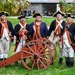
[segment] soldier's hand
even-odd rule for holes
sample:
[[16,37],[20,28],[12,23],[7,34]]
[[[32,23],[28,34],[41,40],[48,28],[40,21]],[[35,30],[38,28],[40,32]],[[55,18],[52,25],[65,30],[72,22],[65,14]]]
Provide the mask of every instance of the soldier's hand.
[[8,35],[11,37],[12,36],[10,31],[9,33],[8,31]]

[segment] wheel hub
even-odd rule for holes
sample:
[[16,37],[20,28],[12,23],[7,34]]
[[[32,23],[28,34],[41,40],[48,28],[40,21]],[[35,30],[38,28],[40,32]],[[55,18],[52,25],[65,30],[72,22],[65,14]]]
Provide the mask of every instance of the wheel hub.
[[34,59],[37,59],[38,57],[38,55],[36,54],[34,54]]

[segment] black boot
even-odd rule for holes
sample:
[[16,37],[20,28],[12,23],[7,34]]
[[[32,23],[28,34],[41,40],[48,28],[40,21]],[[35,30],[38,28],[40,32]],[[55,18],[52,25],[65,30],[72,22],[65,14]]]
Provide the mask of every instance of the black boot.
[[6,58],[3,59],[6,60]]
[[0,59],[0,61],[3,61],[3,59]]
[[52,58],[52,62],[53,61],[50,65],[53,65],[54,63],[53,59],[54,60],[53,56]]
[[18,61],[13,64],[17,65],[18,63]]
[[66,59],[66,66],[69,66],[69,57],[64,58]]
[[26,62],[26,58],[22,60],[24,60],[24,62]]
[[71,57],[69,59],[69,67],[73,67],[74,63],[74,59],[75,58]]
[[74,65],[74,61],[72,62],[70,62],[70,67],[73,67]]
[[59,60],[58,64],[60,64],[61,66],[63,58],[59,58]]

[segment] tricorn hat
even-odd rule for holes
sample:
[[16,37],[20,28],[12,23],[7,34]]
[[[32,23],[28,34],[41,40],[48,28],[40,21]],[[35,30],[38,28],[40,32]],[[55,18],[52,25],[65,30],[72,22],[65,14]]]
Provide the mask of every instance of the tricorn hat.
[[22,15],[18,17],[18,19],[25,18],[25,17],[26,16]]
[[9,13],[4,11],[1,11],[0,14],[0,16],[5,15],[5,16],[9,16]]
[[54,17],[58,16],[57,15],[57,14],[61,14],[63,17],[64,15],[65,14],[60,11],[58,11],[54,13],[53,16]]
[[39,13],[35,13],[34,15],[33,13],[33,17],[40,16],[42,17],[43,16]]

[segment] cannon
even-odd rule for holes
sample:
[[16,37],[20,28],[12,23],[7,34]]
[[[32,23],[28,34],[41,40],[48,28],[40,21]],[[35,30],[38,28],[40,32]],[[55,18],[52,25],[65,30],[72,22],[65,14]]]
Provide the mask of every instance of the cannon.
[[20,60],[21,60],[21,61],[25,68],[28,68],[26,69],[31,70],[35,67],[37,67],[37,69],[41,69],[40,68],[39,64],[41,63],[42,65],[42,69],[46,69],[51,63],[53,63],[56,57],[56,49],[53,43],[49,40],[45,38],[41,39],[39,39],[30,41],[25,44],[22,48],[21,51],[6,59],[7,60],[0,61],[0,68],[7,66],[11,64]]

